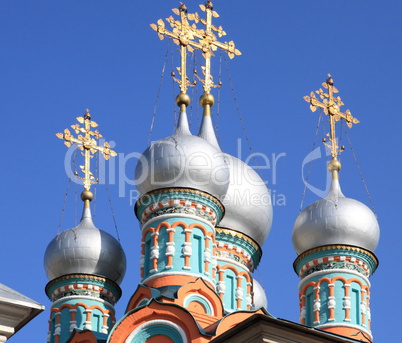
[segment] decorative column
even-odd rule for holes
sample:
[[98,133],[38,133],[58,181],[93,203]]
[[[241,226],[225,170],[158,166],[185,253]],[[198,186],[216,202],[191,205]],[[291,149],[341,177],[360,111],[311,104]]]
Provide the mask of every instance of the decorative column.
[[217,243],[216,254],[214,258],[216,261],[218,274],[217,277],[217,290],[224,304],[225,310],[229,312],[240,310],[251,310],[253,301],[252,286],[252,272],[258,264],[262,255],[261,249],[252,239],[241,233],[233,230],[216,227],[216,239]]

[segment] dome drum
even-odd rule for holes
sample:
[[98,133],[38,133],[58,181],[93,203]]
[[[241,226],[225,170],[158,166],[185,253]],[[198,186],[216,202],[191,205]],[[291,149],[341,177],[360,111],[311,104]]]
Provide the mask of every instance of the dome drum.
[[141,224],[143,225],[148,221],[161,215],[170,214],[172,213],[177,214],[195,215],[195,216],[208,221],[214,226],[220,221],[224,214],[224,208],[219,200],[207,193],[193,189],[185,188],[168,188],[164,189],[160,189],[147,193],[138,200],[135,206],[134,211]]
[[[230,259],[244,266],[245,270],[252,271],[258,266],[262,256],[262,251],[258,244],[254,242],[251,238],[239,232],[233,230],[216,227],[217,257],[222,257]],[[229,247],[231,247],[229,252]]]
[[311,249],[298,256],[293,265],[295,271],[301,279],[315,272],[328,269],[344,269],[353,270],[367,277],[371,276],[375,271],[378,266],[379,262],[376,256],[372,253],[364,249],[355,246],[339,245],[327,245]]
[[71,274],[69,275],[65,275],[51,281],[46,286],[45,291],[50,300],[54,302],[62,298],[70,296],[87,296],[104,300],[113,305],[120,299],[122,292],[118,284],[108,279],[101,277],[92,275],[80,274]]

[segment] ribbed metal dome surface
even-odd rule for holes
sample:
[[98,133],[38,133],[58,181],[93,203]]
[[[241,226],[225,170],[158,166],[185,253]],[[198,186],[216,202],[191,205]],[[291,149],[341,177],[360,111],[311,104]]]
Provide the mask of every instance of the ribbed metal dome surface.
[[357,246],[365,249],[374,252],[379,242],[380,232],[377,220],[373,212],[364,204],[356,200],[344,196],[341,191],[338,180],[333,180],[329,194],[325,198],[315,202],[303,210],[297,218],[293,228],[292,239],[294,247],[297,253],[300,254],[308,250],[319,246],[336,244]]
[[135,179],[137,189],[141,196],[156,189],[180,187],[197,189],[208,193],[220,199],[226,193],[229,182],[229,170],[223,156],[222,152],[203,139],[199,137],[191,135],[187,127],[187,121],[185,112],[182,112],[177,131],[174,135],[157,141],[147,148],[138,162],[135,171]]
[[262,308],[268,309],[268,302],[264,288],[261,285],[256,279],[253,279],[253,289],[254,295],[253,300],[253,310],[256,310]]
[[46,250],[44,258],[44,265],[47,277],[51,280],[64,275],[71,274],[87,274],[101,276],[120,284],[124,277],[126,269],[126,256],[119,242],[111,235],[95,227],[92,221],[89,209],[85,209],[80,223],[77,227],[64,231],[57,235],[49,244]]
[[229,228],[243,233],[250,237],[262,246],[269,234],[271,228],[273,216],[273,211],[270,193],[265,183],[257,173],[250,166],[233,156],[225,154],[225,157],[228,162],[230,173],[230,181],[228,190],[225,196],[221,199],[225,209],[225,215],[218,225],[220,227]]

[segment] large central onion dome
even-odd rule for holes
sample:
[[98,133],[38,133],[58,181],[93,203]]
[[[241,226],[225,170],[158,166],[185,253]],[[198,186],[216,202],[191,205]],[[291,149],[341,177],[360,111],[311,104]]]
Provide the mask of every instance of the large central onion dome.
[[272,224],[273,212],[270,193],[265,183],[255,171],[255,170],[239,159],[226,153],[225,156],[228,162],[230,171],[230,181],[228,191],[222,201],[225,208],[225,216],[217,226],[235,230],[245,234],[262,246],[268,236]]
[[89,274],[103,277],[120,284],[124,277],[126,269],[126,256],[119,242],[111,235],[95,227],[92,220],[89,205],[83,211],[83,215],[81,221],[77,227],[62,232],[55,237],[49,244],[45,252],[44,263],[46,273],[49,281],[68,274]]
[[378,222],[373,212],[364,204],[356,200],[344,196],[340,190],[339,180],[333,178],[329,194],[325,198],[315,202],[302,211],[296,220],[293,230],[292,237],[293,244],[297,253],[300,254],[308,250],[319,246],[336,244],[357,246],[373,252],[376,248],[378,244],[380,234]]
[[229,182],[229,170],[221,151],[203,139],[199,137],[191,135],[188,126],[186,111],[181,111],[179,121],[175,134],[169,137],[159,140],[146,149],[136,165],[135,174],[135,180],[137,189],[141,196],[147,193],[157,189],[178,187],[195,189],[209,193],[219,199],[226,193]]

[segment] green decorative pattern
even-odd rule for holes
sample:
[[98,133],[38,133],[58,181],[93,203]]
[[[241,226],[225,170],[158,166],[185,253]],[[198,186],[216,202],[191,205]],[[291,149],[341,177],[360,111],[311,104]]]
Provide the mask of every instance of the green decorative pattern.
[[[378,260],[374,254],[364,249],[352,246],[340,245],[328,245],[309,250],[298,256],[294,263],[294,269],[299,276],[303,276],[310,274],[316,270],[321,270],[326,269],[324,265],[326,264],[329,269],[339,268],[343,268],[356,271],[366,276],[372,275],[375,271],[378,265]],[[311,261],[317,261],[325,257],[333,258],[335,260],[322,263],[318,263],[318,265],[313,265]],[[340,255],[348,260],[344,261],[339,260]],[[317,267],[318,269],[309,271],[309,269],[313,269]],[[353,258],[357,262],[351,261]],[[367,269],[363,268],[366,264]],[[322,264],[322,267],[318,266]],[[353,267],[350,265],[356,265]],[[303,266],[305,270],[303,272]],[[308,268],[305,267],[307,264]]]
[[[258,245],[250,238],[242,233],[227,229],[216,228],[216,242],[221,242],[226,244],[230,244],[244,250],[246,252],[250,255],[252,262],[253,269],[257,267],[261,259],[262,255],[262,251]],[[248,266],[246,261],[239,260],[239,257],[232,254],[226,254],[222,257],[230,258],[237,262],[242,264]],[[232,257],[229,255],[233,255]]]
[[[46,293],[52,302],[67,296],[88,296],[101,299],[107,301],[113,305],[120,299],[122,292],[119,286],[115,283],[105,278],[90,275],[78,274],[73,274],[69,275],[66,275],[51,281],[46,287]],[[107,290],[102,292],[101,290]]]
[[[184,188],[183,189],[177,188],[172,189],[161,189],[146,194],[138,200],[135,206],[135,213],[140,222],[144,223],[144,215],[147,220],[158,215],[169,213],[185,213],[200,216],[204,219],[211,221],[212,219],[215,223],[220,221],[224,213],[224,209],[220,201],[209,194],[196,190]],[[198,207],[193,208],[189,206],[175,205],[166,206],[165,203],[172,200],[181,200],[202,205],[207,208],[211,209],[215,213],[215,218],[214,220],[204,213],[201,214],[202,210],[197,208]],[[156,204],[160,204],[160,208],[152,209]],[[146,213],[147,209],[151,213]]]

